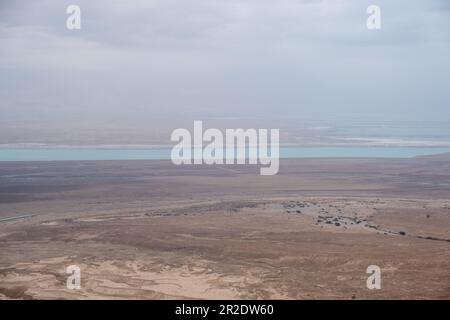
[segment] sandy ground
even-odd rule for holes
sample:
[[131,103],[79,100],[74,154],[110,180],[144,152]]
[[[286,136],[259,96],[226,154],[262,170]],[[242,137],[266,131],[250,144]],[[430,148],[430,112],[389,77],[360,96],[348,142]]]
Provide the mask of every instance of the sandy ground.
[[[406,299],[450,299],[450,156],[408,159],[332,159],[286,160],[282,162],[279,176],[260,177],[258,167],[246,166],[214,167],[175,167],[168,162],[148,161],[0,163],[0,299],[193,299]],[[77,264],[81,270],[81,290],[66,289],[66,267]],[[381,267],[381,290],[368,290],[366,269],[370,264]]]

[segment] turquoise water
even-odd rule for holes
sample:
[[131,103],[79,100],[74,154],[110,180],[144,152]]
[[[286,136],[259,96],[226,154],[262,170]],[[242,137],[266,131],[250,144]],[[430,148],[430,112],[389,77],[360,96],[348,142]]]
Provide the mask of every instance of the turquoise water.
[[[70,160],[74,161],[87,160],[166,160],[170,159],[171,148],[147,149],[125,149],[65,148],[67,149],[59,148],[48,149],[42,148],[31,148],[27,149],[17,148],[4,148],[0,150],[0,161],[59,161]],[[429,155],[446,153],[450,153],[450,148],[426,147],[280,147],[280,158],[303,158],[352,157],[406,158],[424,155]]]

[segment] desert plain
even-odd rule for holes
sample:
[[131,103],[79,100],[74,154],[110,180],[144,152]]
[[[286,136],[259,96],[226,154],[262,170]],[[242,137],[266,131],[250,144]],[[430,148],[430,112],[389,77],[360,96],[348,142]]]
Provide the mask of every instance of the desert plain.
[[[281,159],[279,175],[260,176],[258,167],[249,165],[209,166],[175,166],[169,161],[102,161],[0,162],[0,299],[450,299],[450,154],[406,159]],[[368,290],[366,269],[372,264],[381,268],[381,289]],[[71,265],[79,266],[81,273],[81,289],[68,290],[66,268]]]

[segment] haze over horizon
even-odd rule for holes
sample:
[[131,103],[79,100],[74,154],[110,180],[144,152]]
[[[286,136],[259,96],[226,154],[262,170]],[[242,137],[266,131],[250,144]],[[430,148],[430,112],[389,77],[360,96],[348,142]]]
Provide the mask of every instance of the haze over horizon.
[[[0,1],[0,116],[2,142],[29,140],[41,134],[41,141],[58,134],[62,140],[80,137],[89,130],[89,137],[107,136],[112,132],[123,132],[131,138],[140,136],[140,128],[150,127],[154,135],[164,135],[167,130],[194,119],[215,121],[222,119],[228,125],[247,123],[251,126],[263,123],[271,127],[290,126],[311,120],[334,123],[350,120],[369,121],[448,121],[450,117],[450,2],[443,0],[421,1],[351,1],[282,0],[275,5],[272,1],[241,0],[221,1],[193,0],[181,2],[166,0],[142,1],[55,1]],[[367,30],[366,25],[366,7],[372,3],[381,7],[382,30]],[[67,30],[66,25],[66,7],[74,3],[81,7],[81,30]]]

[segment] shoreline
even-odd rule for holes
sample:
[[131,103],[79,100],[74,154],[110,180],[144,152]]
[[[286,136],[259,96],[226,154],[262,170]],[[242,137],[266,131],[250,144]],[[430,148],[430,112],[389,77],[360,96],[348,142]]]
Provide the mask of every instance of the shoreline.
[[[138,149],[109,149],[87,148],[32,148],[4,149],[0,148],[0,162],[45,161],[110,161],[155,160],[170,160],[172,149],[168,148]],[[279,149],[279,156],[280,160],[285,159],[348,159],[354,158],[361,159],[409,159],[421,156],[438,156],[450,154],[450,148],[428,147],[317,147],[285,147],[281,146]],[[230,149],[224,149],[224,154],[232,150]],[[203,161],[209,157],[203,156]]]

